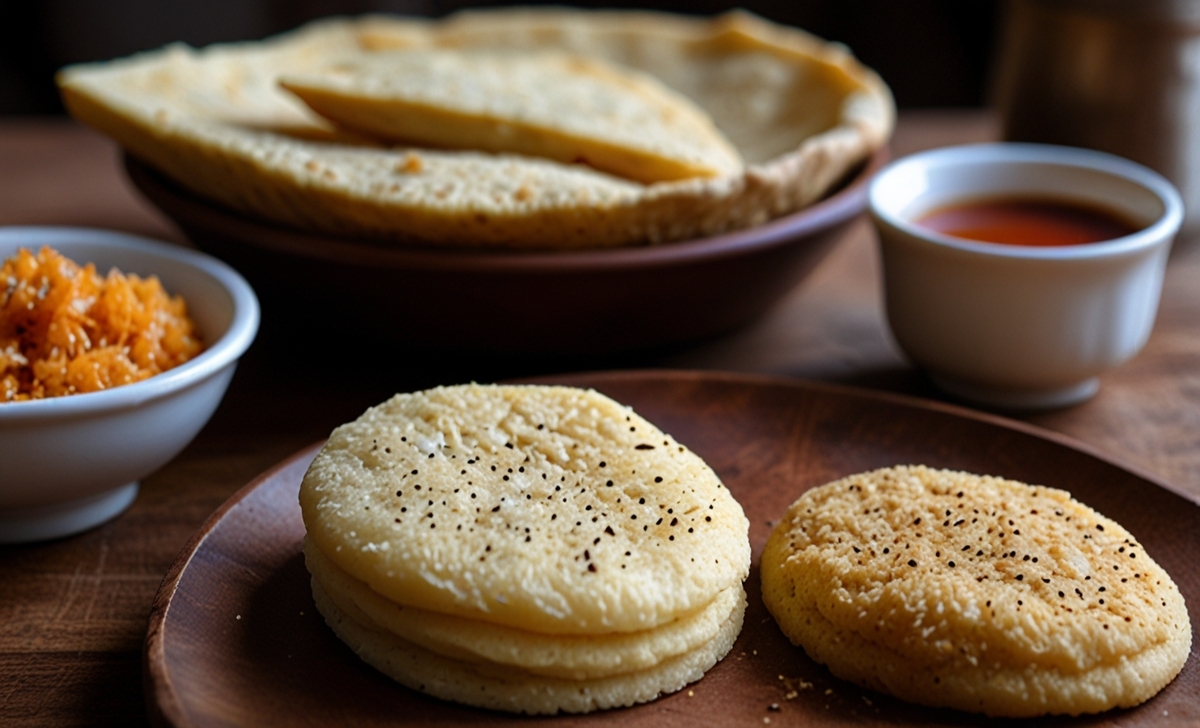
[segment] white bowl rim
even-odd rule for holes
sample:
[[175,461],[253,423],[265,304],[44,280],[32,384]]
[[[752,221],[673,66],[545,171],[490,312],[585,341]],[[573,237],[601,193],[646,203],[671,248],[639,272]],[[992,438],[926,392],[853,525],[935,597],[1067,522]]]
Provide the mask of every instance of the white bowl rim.
[[144,380],[100,391],[34,400],[0,403],[0,423],[32,419],[65,418],[131,408],[172,394],[213,376],[239,358],[248,348],[256,336],[260,320],[260,309],[256,295],[245,279],[231,267],[217,259],[196,251],[141,236],[94,228],[42,226],[0,226],[0,241],[14,237],[32,236],[70,242],[89,243],[133,250],[185,264],[206,274],[224,288],[233,301],[233,315],[227,330],[198,356],[176,367]]
[[[1181,196],[1172,183],[1155,171],[1123,157],[1095,150],[1057,145],[1014,142],[989,142],[936,148],[912,154],[889,163],[871,181],[868,191],[868,210],[876,219],[917,239],[966,252],[1009,258],[1036,260],[1065,260],[1094,259],[1133,253],[1171,241],[1182,223],[1184,209]],[[910,172],[912,167],[947,166],[953,164],[985,164],[989,163],[1025,163],[1054,164],[1096,171],[1135,183],[1158,197],[1164,208],[1163,214],[1148,226],[1125,236],[1089,244],[1060,246],[1026,246],[968,240],[941,233],[904,219],[879,203],[880,189],[890,175]]]

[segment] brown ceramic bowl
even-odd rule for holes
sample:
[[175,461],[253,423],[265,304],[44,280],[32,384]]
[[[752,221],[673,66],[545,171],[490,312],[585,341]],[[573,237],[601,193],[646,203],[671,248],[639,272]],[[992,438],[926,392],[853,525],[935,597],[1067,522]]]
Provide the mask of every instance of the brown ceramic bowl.
[[189,193],[127,154],[126,169],[136,187],[173,220],[196,246],[228,262],[250,280],[264,305],[263,329],[293,324],[327,326],[419,352],[577,356],[627,353],[678,345],[730,331],[760,316],[816,266],[866,207],[866,183],[887,157],[881,150],[829,197],[803,210],[750,229],[712,237],[657,246],[559,253],[525,253],[431,249],[343,239],[284,227],[234,212]]

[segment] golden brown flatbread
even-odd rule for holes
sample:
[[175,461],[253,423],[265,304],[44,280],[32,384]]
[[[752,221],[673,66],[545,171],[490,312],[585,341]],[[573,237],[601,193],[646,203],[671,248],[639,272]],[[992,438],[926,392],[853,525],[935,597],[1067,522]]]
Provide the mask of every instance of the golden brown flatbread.
[[1000,478],[914,466],[900,466],[854,475],[808,491],[793,504],[768,540],[762,559],[763,599],[785,634],[838,676],[913,702],[1009,717],[1089,713],[1136,705],[1152,697],[1178,674],[1188,656],[1192,629],[1180,590],[1128,531],[1060,490]]

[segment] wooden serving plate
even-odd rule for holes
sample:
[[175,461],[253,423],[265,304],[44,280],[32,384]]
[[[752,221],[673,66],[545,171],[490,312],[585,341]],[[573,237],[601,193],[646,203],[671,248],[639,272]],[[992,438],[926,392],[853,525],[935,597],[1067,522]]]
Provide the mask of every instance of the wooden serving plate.
[[[1150,476],[1136,472],[1062,436],[1003,419],[937,403],[834,386],[732,374],[669,372],[629,372],[564,376],[539,381],[592,387],[631,406],[708,460],[749,515],[753,559],[745,627],[731,653],[696,684],[648,704],[586,715],[534,718],[483,711],[434,700],[401,687],[370,668],[334,637],[314,608],[300,548],[304,530],[297,502],[298,484],[318,445],[307,448],[247,485],[210,517],[171,568],[155,600],[145,652],[148,710],[154,723],[173,726],[276,725],[401,726],[518,725],[722,726],[805,725],[990,725],[1002,722],[953,711],[921,708],[840,681],[784,639],[762,603],[757,572],[759,555],[772,526],[792,501],[808,488],[851,473],[907,462],[1000,475],[1069,490],[1080,500],[1124,524],[1177,582],[1194,612],[1200,600],[1200,506]],[[1027,724],[1109,726],[1200,725],[1200,665],[1194,653],[1177,680],[1140,707],[1077,718],[1040,719]]]

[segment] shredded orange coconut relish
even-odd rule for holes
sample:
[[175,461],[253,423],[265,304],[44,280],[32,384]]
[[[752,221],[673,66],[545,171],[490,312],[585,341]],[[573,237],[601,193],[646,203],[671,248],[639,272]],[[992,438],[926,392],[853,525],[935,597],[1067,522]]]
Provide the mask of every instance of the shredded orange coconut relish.
[[92,392],[143,380],[188,361],[203,350],[182,297],[167,295],[156,276],[143,279],[114,270],[101,277],[90,263],[82,267],[47,246],[35,254],[22,248],[0,268],[0,403]]

